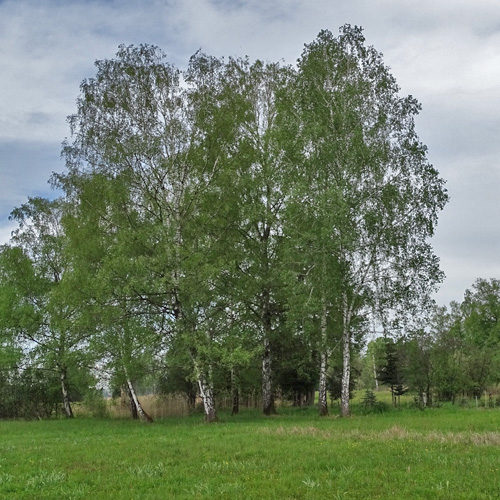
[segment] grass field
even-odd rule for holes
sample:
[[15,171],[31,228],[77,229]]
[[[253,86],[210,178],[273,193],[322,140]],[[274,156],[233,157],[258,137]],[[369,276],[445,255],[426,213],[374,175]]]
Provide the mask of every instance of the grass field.
[[204,425],[200,416],[164,419],[148,425],[121,419],[84,419],[23,422],[19,421],[0,422],[0,499],[129,499],[364,499],[499,499],[500,492],[500,410],[444,408],[439,409],[390,411],[376,415],[356,416],[346,419],[317,417],[315,409],[300,410],[283,408],[278,416],[265,418],[256,411],[247,411],[235,417],[222,413],[220,424]]

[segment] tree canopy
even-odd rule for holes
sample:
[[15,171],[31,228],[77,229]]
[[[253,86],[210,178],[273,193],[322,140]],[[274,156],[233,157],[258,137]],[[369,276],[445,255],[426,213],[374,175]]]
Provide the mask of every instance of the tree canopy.
[[[51,321],[31,320],[32,340],[64,337],[64,357],[54,361],[62,381],[70,367],[68,353],[80,353],[108,368],[126,388],[143,418],[133,383],[145,372],[159,376],[180,371],[167,365],[183,360],[182,375],[190,388],[195,382],[207,421],[217,420],[215,397],[227,385],[235,396],[244,389],[245,372],[260,369],[263,412],[272,415],[277,386],[301,395],[320,385],[320,413],[327,414],[327,374],[333,357],[342,367],[342,415],[348,415],[351,380],[351,355],[362,347],[369,325],[376,323],[388,331],[427,308],[432,291],[444,277],[429,242],[448,197],[443,180],[427,159],[426,147],[418,140],[413,119],[421,107],[412,96],[403,97],[381,54],[366,44],[361,28],[345,25],[337,37],[325,29],[305,48],[295,67],[240,58],[218,59],[197,51],[185,71],[172,66],[158,46],[120,46],[115,59],[96,61],[96,75],[81,82],[76,112],[68,118],[71,134],[62,147],[67,169],[51,179],[65,194],[59,201],[34,200],[12,213],[20,225],[10,248],[3,251],[2,272],[9,273],[9,259],[20,258],[27,273],[34,273],[32,289],[41,289],[31,314]],[[29,304],[28,290],[20,288],[20,275],[2,289],[2,304]],[[290,389],[282,374],[290,372],[292,358],[296,384]],[[292,350],[301,358],[284,355]]]

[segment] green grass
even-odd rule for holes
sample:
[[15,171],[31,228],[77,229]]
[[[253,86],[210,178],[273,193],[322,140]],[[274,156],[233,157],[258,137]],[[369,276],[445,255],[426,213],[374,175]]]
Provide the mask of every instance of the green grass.
[[123,420],[97,420],[85,419],[24,422],[0,422],[0,499],[128,499],[364,499],[497,499],[500,494],[500,410],[482,410],[445,407],[426,411],[410,410],[391,411],[378,415],[356,416],[346,419],[317,417],[315,409],[300,410],[282,409],[277,417],[266,418],[251,410],[233,418],[223,413],[221,423],[205,425],[199,416],[179,419],[166,419],[149,425]]

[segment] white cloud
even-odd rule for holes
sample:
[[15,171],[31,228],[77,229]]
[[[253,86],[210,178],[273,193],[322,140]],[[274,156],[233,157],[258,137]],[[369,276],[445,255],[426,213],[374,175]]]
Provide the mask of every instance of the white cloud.
[[11,232],[17,227],[13,224],[9,225],[4,225],[0,226],[0,245],[7,244],[9,241],[11,237]]

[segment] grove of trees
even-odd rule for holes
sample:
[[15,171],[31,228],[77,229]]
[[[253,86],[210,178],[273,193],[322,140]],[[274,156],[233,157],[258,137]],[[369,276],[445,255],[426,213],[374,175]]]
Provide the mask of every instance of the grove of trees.
[[[225,391],[232,395],[234,413],[244,391],[258,391],[265,415],[275,413],[275,396],[289,394],[298,404],[319,389],[319,413],[328,414],[327,394],[332,378],[338,377],[341,415],[348,416],[353,364],[374,328],[388,336],[404,332],[432,309],[431,294],[444,277],[429,242],[448,197],[443,180],[427,159],[425,146],[418,139],[413,121],[421,107],[412,96],[403,97],[380,53],[366,44],[361,28],[345,25],[338,36],[323,30],[303,51],[295,66],[237,58],[219,59],[197,51],[185,71],[175,68],[155,46],[121,46],[114,59],[96,61],[96,75],[82,82],[75,113],[68,118],[71,134],[62,147],[67,170],[53,175],[50,181],[64,194],[53,201],[34,197],[11,213],[20,226],[0,252],[0,382],[3,392],[28,384],[30,377],[57,395],[66,415],[72,417],[71,401],[106,372],[109,383],[128,392],[134,413],[148,421],[136,392],[136,382],[147,376],[193,400],[200,397],[207,422],[217,420],[216,396]],[[433,359],[432,384],[419,376],[405,381],[420,392],[432,389],[454,398],[462,388],[453,373],[460,361],[449,357],[451,349],[467,347],[486,357],[495,338],[495,324],[484,323],[488,305],[482,305],[477,288],[456,311],[435,313],[431,330],[415,331],[404,343],[424,365],[429,341],[437,354],[443,342],[441,365]],[[488,380],[471,360],[478,388]],[[23,399],[11,405],[13,416],[22,414]],[[456,339],[455,327],[472,333]]]

